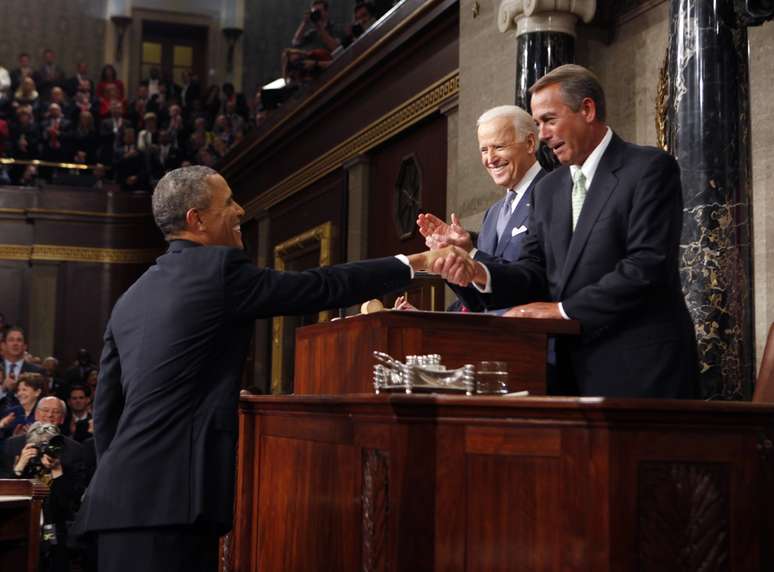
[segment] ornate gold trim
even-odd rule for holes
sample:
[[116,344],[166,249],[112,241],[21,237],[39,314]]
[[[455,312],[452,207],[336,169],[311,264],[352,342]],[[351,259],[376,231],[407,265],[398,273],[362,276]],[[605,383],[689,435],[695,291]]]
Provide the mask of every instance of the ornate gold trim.
[[152,217],[152,213],[112,213],[87,211],[56,209],[32,208],[27,209],[21,208],[0,208],[0,215],[19,215],[29,217],[33,215],[68,216],[79,216],[110,219],[115,218],[123,219],[136,218],[147,218]]
[[669,152],[667,138],[668,106],[669,106],[669,76],[668,72],[669,62],[669,48],[667,46],[659,73],[659,78],[657,86],[655,122],[658,143],[658,147],[664,151]]
[[76,170],[87,170],[96,168],[97,165],[90,165],[77,163],[55,162],[34,159],[30,160],[26,160],[9,158],[0,158],[0,164],[5,165],[30,165],[46,167],[58,168]]
[[0,260],[48,261],[63,262],[77,262],[119,264],[140,264],[152,262],[161,253],[160,249],[115,249],[51,245],[16,245],[0,244]]
[[246,218],[250,218],[287,198],[340,167],[347,161],[373,148],[436,111],[443,102],[457,94],[459,90],[459,72],[455,71],[424,90],[409,100],[375,121],[351,137],[245,204]]
[[[297,255],[306,252],[319,244],[319,267],[331,265],[333,232],[333,224],[329,221],[287,240],[275,246],[274,250],[275,270],[284,271],[286,267],[286,261]],[[284,351],[283,344],[284,316],[273,317],[272,326],[272,355],[271,386],[272,394],[283,394],[282,380]],[[318,322],[328,321],[329,317],[329,312],[319,312]]]

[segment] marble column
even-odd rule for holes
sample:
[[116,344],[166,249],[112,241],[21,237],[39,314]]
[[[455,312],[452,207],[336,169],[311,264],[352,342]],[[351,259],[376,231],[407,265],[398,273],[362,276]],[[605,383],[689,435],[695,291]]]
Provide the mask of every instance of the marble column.
[[547,72],[563,64],[575,62],[575,28],[579,18],[588,23],[593,18],[596,7],[596,0],[577,0],[570,2],[559,0],[502,0],[498,11],[498,28],[503,33],[515,33],[517,40],[516,104],[529,111],[529,87]]
[[[564,0],[502,0],[498,11],[498,26],[501,33],[515,33],[517,41],[516,78],[515,104],[530,112],[530,99],[529,88],[533,83],[552,69],[575,61],[575,28],[579,19],[587,23],[593,18],[596,7],[596,0],[575,0],[571,2]],[[559,165],[553,154],[548,148],[541,144],[538,150],[538,160],[546,170],[551,170]]]
[[666,140],[668,149],[677,159],[681,167],[684,202],[684,223],[681,241],[681,275],[687,302],[695,324],[698,343],[703,397],[717,399],[742,399],[750,396],[754,372],[753,363],[750,200],[749,173],[749,93],[746,28],[740,24],[734,11],[734,0],[671,0],[668,66],[669,90]]

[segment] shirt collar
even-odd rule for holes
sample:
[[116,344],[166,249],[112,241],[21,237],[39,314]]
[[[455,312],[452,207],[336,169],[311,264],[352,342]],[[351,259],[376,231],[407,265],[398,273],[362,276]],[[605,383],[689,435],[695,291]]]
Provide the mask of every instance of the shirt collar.
[[585,188],[590,190],[591,184],[601,159],[609,144],[612,139],[613,131],[607,126],[605,135],[601,141],[587,158],[582,166],[570,165],[571,176],[574,181],[575,172],[580,168],[585,176]]
[[514,199],[511,203],[511,212],[513,212],[520,201],[535,178],[541,170],[541,164],[536,160],[533,165],[528,170],[519,181],[516,186],[509,190],[513,191],[515,195]]

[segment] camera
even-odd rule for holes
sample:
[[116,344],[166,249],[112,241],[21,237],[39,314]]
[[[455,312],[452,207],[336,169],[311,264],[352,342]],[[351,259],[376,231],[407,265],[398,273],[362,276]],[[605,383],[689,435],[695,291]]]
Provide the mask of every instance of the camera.
[[41,442],[35,445],[37,452],[36,456],[29,461],[23,472],[22,476],[26,478],[31,478],[38,477],[46,473],[49,470],[43,465],[42,460],[44,455],[48,455],[51,459],[56,459],[61,456],[64,446],[64,437],[61,435],[55,435],[47,441]]
[[322,16],[321,10],[317,9],[312,9],[310,13],[310,21],[315,23],[321,20]]

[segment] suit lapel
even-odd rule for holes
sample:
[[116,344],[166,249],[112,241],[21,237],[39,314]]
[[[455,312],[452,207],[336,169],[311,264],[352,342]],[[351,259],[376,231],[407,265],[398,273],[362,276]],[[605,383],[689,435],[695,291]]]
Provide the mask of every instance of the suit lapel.
[[[570,277],[586,244],[592,229],[602,210],[618,183],[618,179],[614,173],[620,166],[622,158],[623,141],[614,135],[598,166],[590,188],[587,193],[575,230],[572,234],[563,268],[562,279],[562,292]],[[571,183],[567,195],[567,204],[570,205]]]
[[566,258],[571,238],[571,195],[572,183],[569,168],[564,167],[562,175],[554,189],[552,200],[551,213],[551,219],[556,222],[551,226],[551,232],[548,238],[552,245],[552,249],[555,254],[558,268],[564,268],[564,262]]
[[479,236],[477,247],[480,250],[488,254],[494,254],[497,243],[497,232],[496,230],[498,217],[504,201],[504,197],[491,206],[486,217]]

